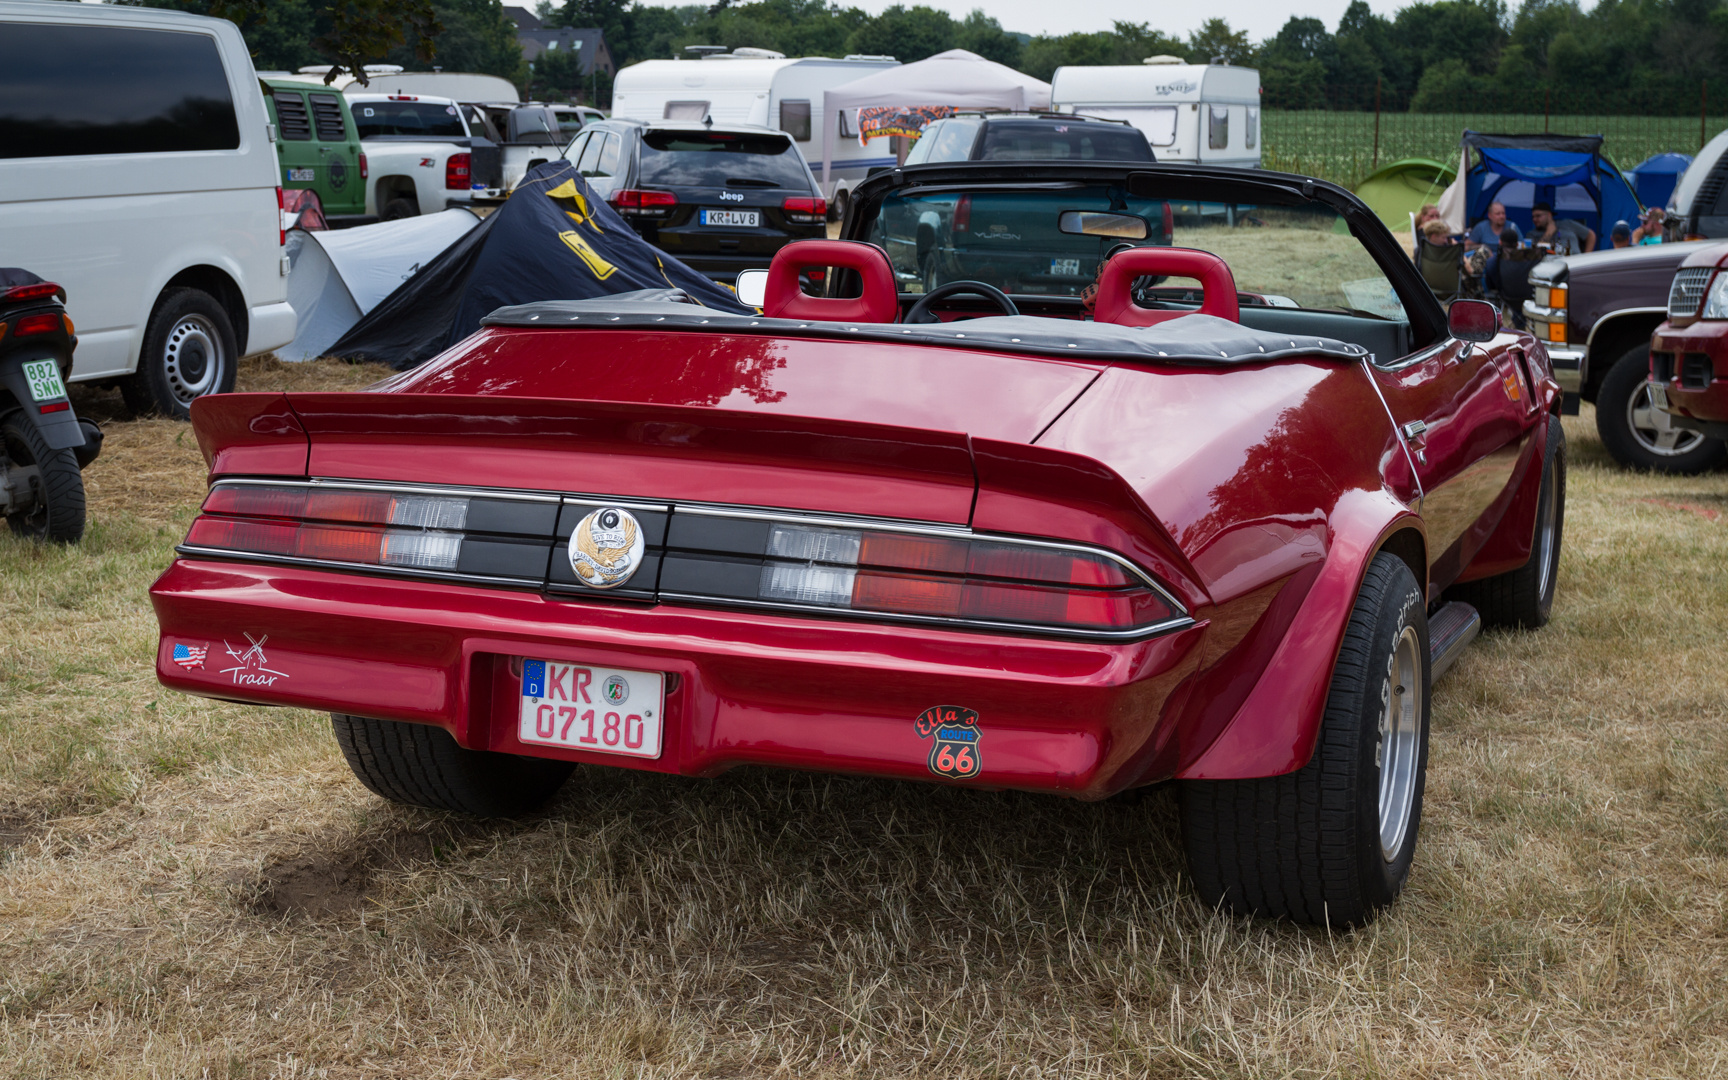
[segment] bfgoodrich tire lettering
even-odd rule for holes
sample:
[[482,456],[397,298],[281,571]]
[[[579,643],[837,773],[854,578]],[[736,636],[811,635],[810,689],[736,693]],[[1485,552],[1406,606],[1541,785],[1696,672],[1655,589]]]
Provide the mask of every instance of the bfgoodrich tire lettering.
[[535,810],[553,796],[574,769],[573,763],[464,749],[443,729],[435,726],[332,714],[333,731],[347,762],[362,784],[381,797],[406,804],[488,817],[512,817]]
[[133,413],[164,415],[180,419],[188,419],[191,401],[206,394],[231,392],[234,388],[238,348],[228,313],[214,297],[198,289],[179,287],[164,292],[147,326],[137,372],[121,382],[123,398]]
[[1408,877],[1420,824],[1428,743],[1428,631],[1421,589],[1404,561],[1383,552],[1373,559],[1361,586],[1340,649],[1316,746],[1308,763],[1293,773],[1264,779],[1183,782],[1180,789],[1184,846],[1197,890],[1206,903],[1236,913],[1335,926],[1361,925],[1400,894]]
[[1564,520],[1566,481],[1566,443],[1559,417],[1549,417],[1548,432],[1531,555],[1525,566],[1503,574],[1451,588],[1448,596],[1475,607],[1487,626],[1538,629],[1549,621],[1557,585]]

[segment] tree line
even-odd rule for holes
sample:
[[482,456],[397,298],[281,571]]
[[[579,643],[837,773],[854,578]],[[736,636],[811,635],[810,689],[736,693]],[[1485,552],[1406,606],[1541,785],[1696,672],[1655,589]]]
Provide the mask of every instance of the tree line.
[[[1389,17],[1376,15],[1363,0],[1352,2],[1334,29],[1312,17],[1292,17],[1273,35],[1257,42],[1217,17],[1183,38],[1143,23],[1116,21],[1110,29],[1040,37],[1015,32],[978,8],[962,19],[928,6],[896,4],[877,15],[824,0],[715,0],[713,4],[663,8],[626,0],[539,0],[536,11],[548,26],[601,27],[619,68],[646,59],[679,56],[687,45],[754,46],[796,55],[885,54],[909,62],[961,47],[1048,81],[1059,65],[1137,64],[1161,53],[1197,63],[1222,62],[1257,67],[1270,109],[1355,109],[1381,107],[1395,111],[1589,111],[1683,115],[1697,111],[1705,88],[1719,85],[1728,104],[1728,0],[1600,0],[1586,12],[1577,0],[1526,0],[1513,11],[1504,0],[1428,0],[1407,5]],[[360,55],[421,70],[432,66],[502,75],[542,97],[586,97],[595,87],[573,55],[544,54],[532,70],[522,59],[512,23],[498,0],[122,0],[226,15],[241,23],[260,69],[288,69]],[[609,82],[598,82],[602,105],[610,100]]]

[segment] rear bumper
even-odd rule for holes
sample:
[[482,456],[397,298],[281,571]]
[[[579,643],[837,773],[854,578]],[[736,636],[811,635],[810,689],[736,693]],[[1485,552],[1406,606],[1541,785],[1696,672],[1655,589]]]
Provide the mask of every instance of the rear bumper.
[[1655,399],[1660,407],[1666,398],[1665,408],[1674,418],[1676,424],[1718,438],[1728,436],[1728,320],[1698,320],[1681,329],[1664,322],[1651,337],[1652,382],[1665,393]]
[[[918,735],[913,720],[932,705],[958,706],[979,712],[981,774],[966,783],[1096,798],[1174,774],[1185,748],[1165,702],[1198,662],[1201,626],[1132,643],[1070,642],[661,605],[553,599],[537,594],[205,559],[179,558],[150,590],[161,629],[156,667],[162,684],[188,693],[253,703],[296,706],[443,726],[465,747],[693,775],[710,775],[751,764],[929,780],[932,743]],[[522,744],[516,736],[520,681],[512,671],[513,656],[669,673],[664,750],[656,760]],[[175,645],[208,650],[203,664],[191,668],[175,662]],[[238,660],[254,643],[260,646],[249,662]]]
[[297,314],[290,304],[285,302],[253,307],[248,312],[248,338],[245,348],[245,355],[253,355],[270,351],[294,341],[297,323]]

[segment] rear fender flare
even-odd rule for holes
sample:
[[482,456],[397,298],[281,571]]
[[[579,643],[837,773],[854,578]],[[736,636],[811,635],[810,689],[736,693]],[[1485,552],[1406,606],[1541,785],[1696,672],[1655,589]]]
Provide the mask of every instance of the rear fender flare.
[[1181,779],[1240,779],[1281,775],[1303,767],[1312,754],[1342,638],[1362,582],[1373,557],[1385,548],[1410,563],[1418,581],[1426,586],[1426,553],[1426,533],[1421,519],[1386,492],[1356,490],[1341,498],[1333,514],[1333,535],[1325,563],[1251,691],[1218,737],[1175,775]]

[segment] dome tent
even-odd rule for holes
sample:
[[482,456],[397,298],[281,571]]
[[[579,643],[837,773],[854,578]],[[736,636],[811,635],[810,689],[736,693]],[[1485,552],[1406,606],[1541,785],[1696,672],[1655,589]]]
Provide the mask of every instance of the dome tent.
[[1482,134],[1466,130],[1462,139],[1461,172],[1440,198],[1440,213],[1455,232],[1463,232],[1485,217],[1490,204],[1500,202],[1522,235],[1531,231],[1531,209],[1536,202],[1549,202],[1557,218],[1578,220],[1602,237],[1615,220],[1635,220],[1642,207],[1630,184],[1611,161],[1601,155],[1602,136]]
[[1665,207],[1682,177],[1693,160],[1692,156],[1678,153],[1665,153],[1651,156],[1627,172],[1640,199],[1646,206]]
[[1414,215],[1424,204],[1437,202],[1442,192],[1456,177],[1456,170],[1453,166],[1425,158],[1405,158],[1380,167],[1358,184],[1355,193],[1395,235],[1409,229]]

